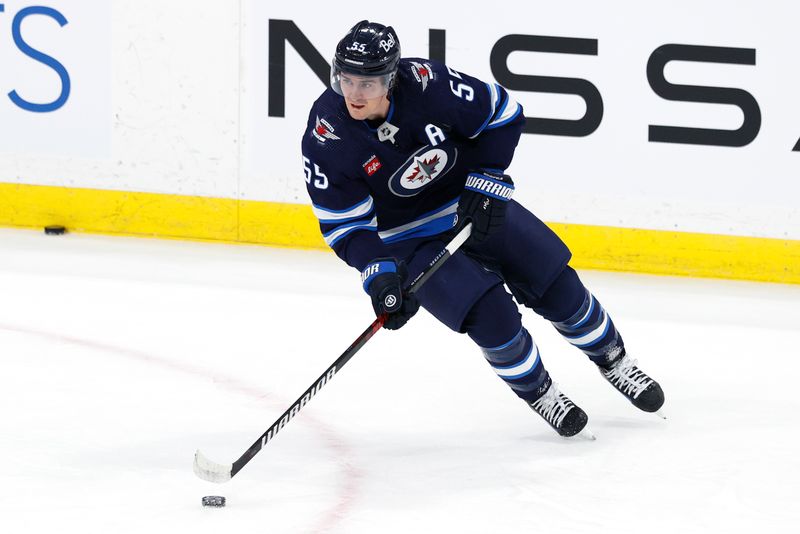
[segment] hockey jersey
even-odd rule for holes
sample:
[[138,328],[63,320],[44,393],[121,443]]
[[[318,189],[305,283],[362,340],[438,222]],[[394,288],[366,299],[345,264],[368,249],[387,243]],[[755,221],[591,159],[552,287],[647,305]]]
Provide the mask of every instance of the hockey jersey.
[[457,204],[469,171],[483,169],[502,171],[508,167],[521,134],[524,118],[521,107],[502,87],[453,70],[440,62],[418,58],[400,59],[396,83],[390,95],[390,107],[386,119],[377,123],[351,119],[343,97],[328,88],[313,105],[302,141],[302,156],[307,189],[325,241],[348,264],[360,270],[373,259],[387,256],[386,246],[399,241],[436,235],[451,229],[455,223]]

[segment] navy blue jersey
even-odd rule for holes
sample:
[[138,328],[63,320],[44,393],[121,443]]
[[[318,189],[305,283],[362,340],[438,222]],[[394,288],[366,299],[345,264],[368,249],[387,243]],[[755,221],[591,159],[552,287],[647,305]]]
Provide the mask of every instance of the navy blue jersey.
[[308,191],[326,243],[351,266],[361,270],[370,260],[387,255],[385,245],[404,240],[437,235],[453,228],[458,201],[469,171],[479,169],[505,170],[511,161],[524,124],[522,109],[498,84],[484,82],[431,60],[407,57],[400,61],[396,84],[390,95],[390,106],[387,118],[379,124],[351,119],[344,98],[329,88],[313,104],[302,142],[303,162]]

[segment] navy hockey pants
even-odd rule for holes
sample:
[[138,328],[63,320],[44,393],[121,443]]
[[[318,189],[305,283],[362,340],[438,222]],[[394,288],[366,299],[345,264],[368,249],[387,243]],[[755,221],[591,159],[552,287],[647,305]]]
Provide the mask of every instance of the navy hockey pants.
[[[517,395],[530,402],[539,397],[549,384],[549,378],[540,360],[537,348],[530,335],[522,326],[521,317],[514,299],[550,321],[569,341],[583,350],[595,363],[602,364],[608,356],[611,347],[622,347],[622,341],[605,312],[583,285],[575,272],[567,264],[572,255],[567,247],[544,223],[518,203],[511,200],[508,205],[504,227],[484,244],[460,249],[435,273],[417,293],[422,306],[435,317],[454,331],[466,333],[482,348],[484,355],[497,373],[510,385]],[[445,245],[445,238],[439,237],[405,241],[390,245],[390,253],[408,264],[411,281]],[[504,283],[510,289],[514,298],[504,288]]]

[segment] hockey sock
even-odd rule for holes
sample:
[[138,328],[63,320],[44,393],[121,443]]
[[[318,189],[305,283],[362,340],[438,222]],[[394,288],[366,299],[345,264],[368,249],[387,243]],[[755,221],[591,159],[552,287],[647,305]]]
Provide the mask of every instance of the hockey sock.
[[602,366],[607,366],[620,358],[625,352],[623,340],[617,331],[611,318],[601,304],[587,289],[583,302],[577,311],[569,318],[560,322],[553,322],[554,326],[571,344],[580,349],[596,364]]
[[511,340],[499,346],[489,348],[481,347],[485,357],[499,377],[504,380],[519,397],[530,403],[536,400],[546,392],[551,382],[549,374],[541,361],[538,349],[532,338],[524,326]]

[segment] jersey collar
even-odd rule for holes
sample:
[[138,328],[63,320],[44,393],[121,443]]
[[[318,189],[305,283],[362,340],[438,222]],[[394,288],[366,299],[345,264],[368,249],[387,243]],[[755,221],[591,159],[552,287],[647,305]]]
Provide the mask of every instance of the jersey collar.
[[[378,128],[385,122],[391,122],[394,113],[395,107],[394,99],[390,99],[390,107],[386,118],[377,125],[376,127],[372,127],[370,124],[371,121],[365,120],[367,119],[361,121],[369,130],[373,132],[377,132]],[[376,120],[371,122],[377,122]]]

